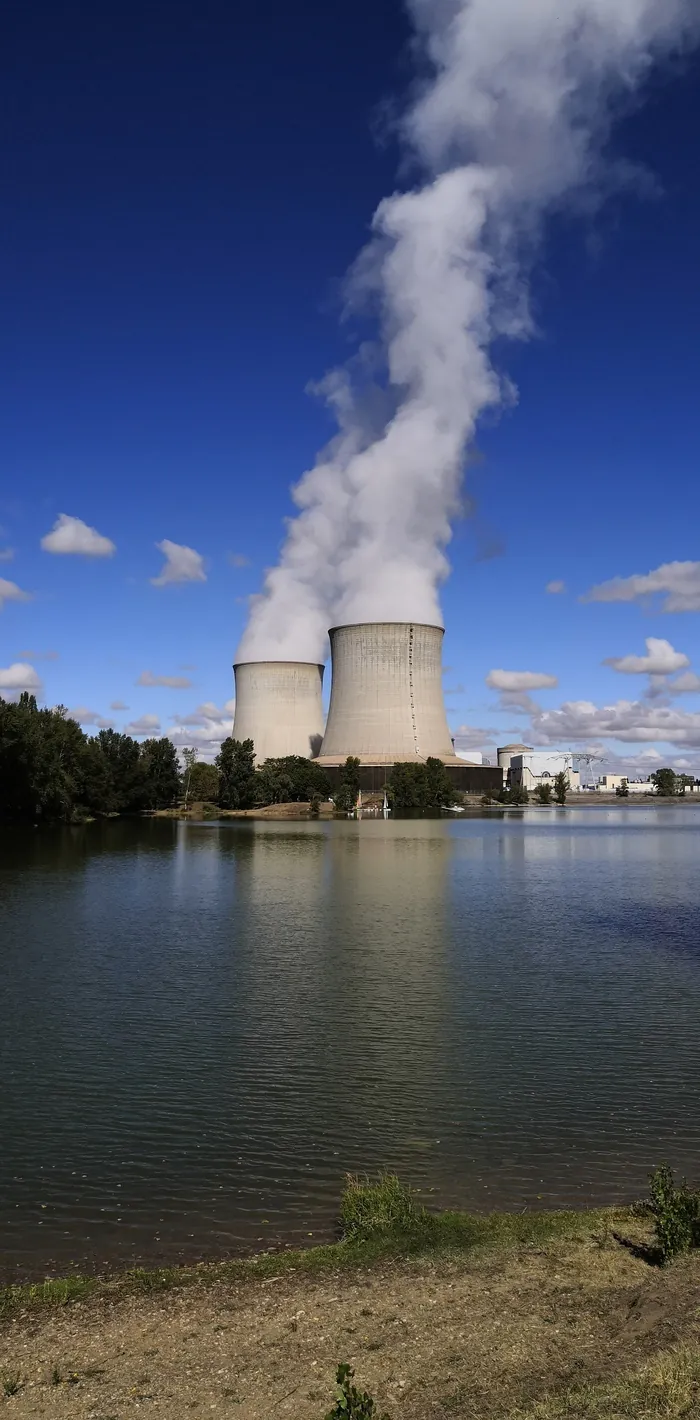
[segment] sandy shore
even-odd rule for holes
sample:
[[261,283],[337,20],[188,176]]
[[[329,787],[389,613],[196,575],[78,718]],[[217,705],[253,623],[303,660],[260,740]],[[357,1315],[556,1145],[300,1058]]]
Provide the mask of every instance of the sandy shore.
[[155,1292],[117,1283],[69,1305],[19,1308],[0,1322],[0,1364],[4,1381],[18,1388],[4,1400],[8,1417],[50,1416],[60,1420],[120,1420],[143,1412],[179,1420],[197,1413],[236,1417],[240,1420],[323,1420],[333,1403],[335,1366],[345,1360],[355,1368],[356,1378],[392,1420],[481,1420],[578,1418],[691,1417],[700,1415],[700,1333],[697,1310],[700,1258],[694,1254],[661,1271],[616,1240],[616,1231],[640,1242],[648,1232],[645,1221],[621,1214],[573,1223],[565,1236],[337,1267],[328,1248],[321,1264],[289,1269],[267,1257],[265,1275],[228,1278],[215,1268],[188,1286]]

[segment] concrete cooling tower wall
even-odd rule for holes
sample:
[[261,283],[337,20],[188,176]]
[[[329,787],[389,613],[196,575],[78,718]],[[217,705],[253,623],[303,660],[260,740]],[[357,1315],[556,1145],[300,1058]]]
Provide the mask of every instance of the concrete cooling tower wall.
[[268,759],[296,755],[310,758],[318,754],[323,735],[324,721],[322,701],[323,665],[280,661],[276,662],[247,662],[234,665],[236,698],[233,737],[238,740],[252,739],[255,747],[256,761],[259,765]]
[[444,633],[441,627],[409,623],[370,623],[333,628],[330,633],[332,660],[332,686],[329,712],[319,762],[328,765],[343,763],[348,756],[358,757],[363,764],[385,765],[400,761],[423,761],[432,755],[454,765],[461,763],[454,754],[443,701],[441,652]]

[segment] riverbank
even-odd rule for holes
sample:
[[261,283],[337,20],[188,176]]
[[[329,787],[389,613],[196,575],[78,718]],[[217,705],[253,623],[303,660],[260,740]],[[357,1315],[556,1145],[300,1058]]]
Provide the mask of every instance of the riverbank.
[[650,1265],[651,1221],[634,1209],[489,1217],[443,1214],[421,1236],[387,1231],[304,1252],[287,1251],[233,1263],[11,1289],[0,1295],[0,1360],[9,1416],[49,1416],[121,1420],[143,1408],[172,1420],[209,1411],[246,1420],[324,1420],[333,1402],[335,1368],[346,1361],[389,1420],[425,1420],[449,1417],[471,1420],[620,1420],[624,1417],[690,1417],[700,1414],[700,1336],[697,1313],[700,1258],[693,1254],[663,1269]]

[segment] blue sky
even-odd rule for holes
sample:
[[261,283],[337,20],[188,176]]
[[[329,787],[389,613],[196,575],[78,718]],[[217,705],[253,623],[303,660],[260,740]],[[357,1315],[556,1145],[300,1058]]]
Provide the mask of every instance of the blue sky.
[[[291,505],[289,490],[333,432],[329,414],[306,386],[353,353],[354,331],[340,316],[339,281],[363,244],[376,205],[402,181],[399,150],[379,120],[386,104],[404,93],[412,75],[406,16],[393,0],[332,7],[319,0],[241,8],[219,3],[42,4],[30,2],[12,17],[1,63],[4,101],[1,356],[4,396],[0,425],[0,577],[28,595],[8,594],[0,619],[0,694],[13,692],[12,666],[32,666],[44,701],[81,709],[86,725],[104,720],[211,746],[229,728],[233,656],[247,616],[247,601],[277,557]],[[521,735],[528,743],[602,744],[609,755],[700,765],[700,696],[688,678],[700,670],[698,418],[700,64],[689,59],[656,73],[612,135],[612,154],[647,172],[594,211],[569,212],[550,222],[532,280],[537,338],[496,351],[496,362],[518,385],[518,402],[478,432],[478,458],[465,477],[474,512],[456,524],[449,552],[452,573],[442,592],[449,719],[468,745],[485,748]],[[663,611],[669,593],[629,584],[620,600],[581,600],[593,586],[688,561],[686,611]],[[109,557],[59,553],[40,547],[61,514],[80,520],[115,545]],[[668,642],[689,663],[662,675],[616,669],[606,661],[646,654],[645,639]],[[158,585],[164,539],[197,552],[188,580]],[[557,678],[554,686],[498,693],[485,679],[499,668]],[[648,665],[672,663],[656,648]],[[622,700],[635,708],[602,713]]]

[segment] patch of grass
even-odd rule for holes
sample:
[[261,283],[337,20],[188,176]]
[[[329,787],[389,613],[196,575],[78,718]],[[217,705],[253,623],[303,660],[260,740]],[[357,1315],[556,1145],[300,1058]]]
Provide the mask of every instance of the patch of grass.
[[22,1379],[19,1372],[11,1372],[4,1370],[0,1373],[0,1382],[2,1385],[3,1394],[8,1398],[17,1394],[22,1387]]
[[531,1406],[511,1411],[508,1420],[692,1420],[700,1414],[700,1349],[696,1346],[683,1346],[657,1356],[640,1370],[614,1380],[567,1391],[563,1394],[542,1400]]
[[418,1201],[415,1191],[403,1184],[395,1174],[381,1173],[375,1182],[366,1176],[347,1175],[345,1188],[341,1201],[340,1218],[344,1239],[348,1241],[366,1242],[379,1236],[414,1236],[427,1232],[431,1223],[426,1210]]

